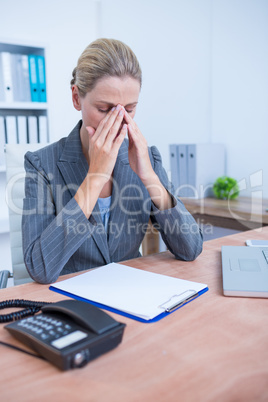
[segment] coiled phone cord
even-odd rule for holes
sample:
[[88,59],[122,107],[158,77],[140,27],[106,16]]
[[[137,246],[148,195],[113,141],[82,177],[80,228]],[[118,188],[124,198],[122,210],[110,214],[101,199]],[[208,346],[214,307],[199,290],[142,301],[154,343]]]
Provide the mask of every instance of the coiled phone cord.
[[[35,314],[40,311],[41,307],[47,304],[51,304],[48,302],[41,302],[19,299],[15,299],[13,300],[9,300],[0,302],[0,309],[11,308],[15,307],[24,308],[22,311],[15,312],[8,314],[0,315],[0,323],[4,323],[21,319]],[[30,352],[19,347],[17,347],[11,344],[5,343],[7,342],[0,341],[0,344],[22,352],[32,356],[41,359],[45,359],[43,357]]]
[[51,304],[48,302],[41,302],[19,299],[15,299],[13,300],[9,300],[1,302],[0,303],[0,309],[11,308],[15,307],[24,308],[23,310],[16,312],[15,312],[8,314],[4,314],[0,315],[0,323],[4,323],[21,319],[31,315],[33,315],[40,311],[41,307],[42,307],[47,304]]

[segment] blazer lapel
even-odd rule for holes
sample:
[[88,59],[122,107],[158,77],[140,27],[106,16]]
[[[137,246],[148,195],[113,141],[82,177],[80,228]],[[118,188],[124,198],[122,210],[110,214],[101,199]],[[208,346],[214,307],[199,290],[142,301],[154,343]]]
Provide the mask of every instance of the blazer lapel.
[[83,154],[80,137],[81,120],[67,138],[65,144],[62,154],[57,164],[67,188],[70,192],[71,196],[73,197],[86,176],[88,169],[88,165],[86,159]]
[[[72,198],[88,173],[88,164],[82,150],[80,136],[81,120],[67,138],[62,154],[57,164],[67,188],[69,191]],[[92,214],[97,223],[96,228],[93,232],[92,236],[99,250],[107,263],[111,262],[108,248],[107,237],[100,214],[98,203],[96,203]],[[63,195],[65,204],[69,201],[70,197],[64,191]]]

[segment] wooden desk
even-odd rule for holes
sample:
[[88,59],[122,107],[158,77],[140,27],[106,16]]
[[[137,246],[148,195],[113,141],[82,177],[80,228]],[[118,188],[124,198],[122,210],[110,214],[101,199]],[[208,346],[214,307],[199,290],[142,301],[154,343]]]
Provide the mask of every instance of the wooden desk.
[[188,211],[194,216],[198,223],[208,223],[215,226],[243,231],[257,228],[268,225],[268,212],[266,211],[268,207],[268,200],[266,199],[245,197],[239,197],[235,200],[220,200],[213,198],[194,199],[184,198],[182,200]]
[[[115,318],[127,324],[123,341],[117,348],[93,361],[83,368],[66,372],[62,372],[48,363],[0,345],[1,366],[0,389],[2,401],[63,401],[154,402],[229,401],[268,401],[268,299],[224,297],[222,293],[221,255],[221,245],[243,245],[247,238],[268,238],[268,227],[257,231],[245,232],[204,243],[204,252],[193,262],[177,261],[167,252],[129,261],[126,264],[134,267],[185,279],[207,283],[210,291],[155,324],[145,324],[113,314]],[[33,283],[11,288],[0,290],[1,300],[16,298],[53,301],[64,299],[61,295],[48,290],[48,286]],[[19,345],[17,341],[0,324],[0,340]]]

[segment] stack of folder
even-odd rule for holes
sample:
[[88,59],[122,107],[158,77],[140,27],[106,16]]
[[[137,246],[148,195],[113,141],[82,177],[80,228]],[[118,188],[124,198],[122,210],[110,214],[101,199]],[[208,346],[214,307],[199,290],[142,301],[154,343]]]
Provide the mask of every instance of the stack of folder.
[[202,198],[214,195],[212,191],[213,184],[217,178],[225,174],[225,153],[224,144],[199,143],[201,144],[170,144],[169,148],[170,156],[171,180],[175,188],[176,195],[181,197]]
[[0,102],[47,102],[46,88],[45,67],[45,60],[44,56],[38,55],[34,55],[16,54],[8,52],[0,52]]
[[[5,143],[11,144],[15,144],[19,143],[21,144],[32,143],[48,143],[48,121],[46,115],[29,115],[29,116],[18,114],[20,115],[12,115],[0,116],[0,147],[3,151]],[[2,165],[1,160],[4,156],[0,157],[0,165]]]

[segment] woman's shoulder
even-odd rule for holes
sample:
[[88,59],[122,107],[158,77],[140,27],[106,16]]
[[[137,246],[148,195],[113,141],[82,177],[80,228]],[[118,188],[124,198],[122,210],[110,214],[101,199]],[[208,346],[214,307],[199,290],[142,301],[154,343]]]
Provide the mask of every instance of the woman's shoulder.
[[79,122],[68,136],[64,137],[59,140],[45,146],[33,152],[28,151],[25,156],[26,161],[28,159],[32,164],[36,164],[40,165],[44,167],[53,165],[57,163],[61,158],[65,150],[71,148],[73,152],[76,144],[81,148],[80,136],[79,135],[80,127],[81,123]]
[[58,160],[60,157],[64,148],[66,141],[67,137],[65,137],[53,143],[46,145],[46,146],[34,151],[28,151],[25,155],[25,159],[27,159],[33,163],[38,162],[42,165],[45,165],[53,163],[53,160]]
[[162,158],[160,153],[157,147],[153,145],[148,147],[149,156],[151,160],[152,165],[154,166],[159,163],[162,164]]

